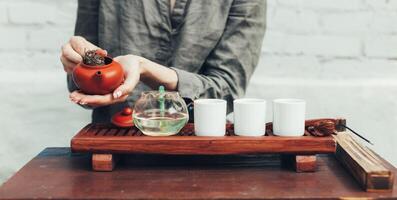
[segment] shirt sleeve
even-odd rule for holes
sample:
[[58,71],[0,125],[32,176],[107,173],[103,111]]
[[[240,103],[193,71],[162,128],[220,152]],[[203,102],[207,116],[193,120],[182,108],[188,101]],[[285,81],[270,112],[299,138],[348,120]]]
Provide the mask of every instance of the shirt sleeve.
[[254,71],[258,63],[266,27],[266,0],[235,0],[230,8],[228,17],[224,31],[218,43],[204,62],[199,74],[190,72],[176,68],[173,68],[176,72],[178,76],[178,84],[177,89],[182,96],[193,99],[202,98],[216,98],[228,100],[228,112],[232,111],[233,100],[244,95],[250,78]]
[[[99,0],[79,0],[78,2],[77,17],[74,35],[83,37],[92,43],[97,45],[98,41],[98,18]],[[71,74],[67,74],[67,84],[69,92],[72,92],[78,89],[73,80]]]

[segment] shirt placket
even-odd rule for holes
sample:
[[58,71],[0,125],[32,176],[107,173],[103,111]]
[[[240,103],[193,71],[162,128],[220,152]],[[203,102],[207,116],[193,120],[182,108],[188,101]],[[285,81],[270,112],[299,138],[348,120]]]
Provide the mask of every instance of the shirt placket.
[[171,20],[170,18],[172,29],[172,33],[176,33],[178,31],[179,27],[183,22],[185,13],[185,9],[188,3],[188,0],[176,0],[174,7],[174,10],[172,11]]
[[161,13],[163,22],[162,25],[164,31],[162,35],[161,39],[159,43],[161,48],[157,51],[156,56],[159,59],[163,61],[166,65],[170,65],[172,58],[173,52],[174,42],[173,38],[178,34],[179,26],[182,24],[185,12],[185,8],[188,0],[176,0],[174,9],[171,15],[170,10],[170,0],[161,0],[158,2],[159,8],[159,12]]
[[171,46],[171,33],[172,31],[170,17],[169,10],[170,12],[170,5],[169,0],[159,0],[157,3],[162,22],[161,23],[160,25],[162,34],[161,32],[159,43],[159,48],[156,53],[156,55],[155,55],[157,59],[162,61],[163,63],[167,65],[169,61],[168,60],[171,55],[172,52],[170,48]]

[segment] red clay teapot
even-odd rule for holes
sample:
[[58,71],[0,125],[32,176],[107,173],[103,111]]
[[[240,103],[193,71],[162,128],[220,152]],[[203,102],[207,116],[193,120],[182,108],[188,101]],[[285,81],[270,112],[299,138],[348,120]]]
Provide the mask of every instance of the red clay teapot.
[[122,66],[111,58],[104,55],[103,50],[93,50],[86,52],[82,62],[77,65],[74,69],[72,75],[74,81],[77,86],[83,93],[93,95],[102,95],[112,93],[117,87],[121,85],[124,79],[124,72]]

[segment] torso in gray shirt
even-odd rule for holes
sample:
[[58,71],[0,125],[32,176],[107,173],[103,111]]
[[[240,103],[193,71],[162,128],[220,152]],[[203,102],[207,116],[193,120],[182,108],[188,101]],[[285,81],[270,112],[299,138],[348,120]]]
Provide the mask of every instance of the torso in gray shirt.
[[[248,83],[258,61],[266,24],[266,0],[177,0],[171,13],[170,10],[170,0],[78,0],[78,14],[75,31],[75,35],[81,35],[91,42],[108,51],[109,55],[114,57],[119,55],[132,54],[141,56],[168,67],[170,67],[176,71],[179,79],[177,89],[183,97],[192,99],[203,98],[220,98],[228,101],[228,111],[232,111],[232,103],[233,99],[243,96]],[[109,122],[112,115],[120,110],[128,104],[133,107],[133,103],[143,91],[152,89],[140,82],[125,103],[95,108],[93,112],[93,122]],[[76,90],[75,86],[68,76],[69,90]]]

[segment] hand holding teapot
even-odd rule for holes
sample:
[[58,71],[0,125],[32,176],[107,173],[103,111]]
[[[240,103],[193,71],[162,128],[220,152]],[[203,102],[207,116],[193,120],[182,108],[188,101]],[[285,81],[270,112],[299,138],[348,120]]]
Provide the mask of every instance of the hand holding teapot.
[[[75,91],[70,94],[70,98],[73,102],[94,107],[103,106],[125,101],[130,93],[139,82],[141,70],[139,61],[139,57],[132,55],[126,55],[113,58],[112,66],[108,66],[110,70],[99,71],[98,69],[88,70],[81,66],[76,67],[73,73],[77,74],[81,73],[83,78],[87,83],[87,89],[94,89],[88,95],[87,92],[81,91]],[[119,82],[121,77],[125,80]],[[102,90],[100,86],[104,86]],[[98,91],[100,93],[93,94]],[[79,72],[79,70],[83,71],[85,72]],[[94,87],[90,88],[90,87],[94,85]],[[98,88],[99,86],[99,90],[95,90]]]
[[[120,56],[113,58],[113,62],[117,62],[123,70],[124,74],[124,80],[119,86],[115,87],[114,85],[119,85],[118,81],[109,81],[113,84],[107,84],[107,81],[99,82],[103,84],[106,82],[106,86],[112,85],[114,87],[110,87],[98,93],[90,91],[86,92],[82,90],[80,91],[73,91],[69,96],[73,102],[91,107],[95,107],[104,106],[124,101],[127,99],[128,95],[135,87],[139,81],[141,81],[152,88],[156,88],[160,85],[164,85],[167,90],[173,91],[177,90],[178,78],[177,74],[174,70],[162,65],[149,60],[143,57],[129,54],[130,55]],[[83,60],[83,56],[87,50],[96,50],[96,52],[104,57],[107,57],[107,51],[101,49],[80,36],[73,36],[62,48],[61,58],[60,59],[66,72],[71,75],[75,69]],[[98,80],[99,75],[105,75],[102,71],[96,76],[90,76]],[[115,70],[119,76],[120,75],[119,70]],[[108,80],[109,77],[105,76],[104,79]],[[112,79],[110,80],[120,80],[118,79]]]

